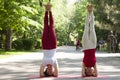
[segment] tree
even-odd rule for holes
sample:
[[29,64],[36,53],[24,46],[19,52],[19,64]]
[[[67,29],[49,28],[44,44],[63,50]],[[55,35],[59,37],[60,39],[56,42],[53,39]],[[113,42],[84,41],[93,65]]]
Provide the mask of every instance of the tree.
[[97,26],[102,28],[105,29],[112,30],[116,32],[120,32],[119,30],[120,28],[119,26],[120,26],[119,20],[120,22],[119,17],[120,19],[120,13],[119,15],[120,11],[120,8],[119,10],[120,4],[119,6],[120,1],[118,0],[87,0],[90,2],[94,5],[95,8],[96,20],[98,20],[98,25]]
[[[5,50],[11,50],[12,46],[12,39],[15,39],[15,36],[18,36],[15,34],[19,34],[19,32],[22,33],[23,36],[23,32],[24,34],[26,30],[26,33],[28,28],[30,28],[27,26],[31,26],[29,25],[34,26],[38,29],[39,25],[41,28],[41,26],[37,21],[40,19],[38,18],[34,18],[41,15],[38,15],[38,13],[39,9],[38,11],[36,10],[40,8],[40,7],[39,8],[36,6],[34,5],[36,4],[39,6],[38,4],[37,3],[39,2],[37,1],[38,2],[31,0],[24,0],[26,1],[22,0],[21,1],[17,0],[11,0],[13,1],[7,0],[1,0],[0,2],[2,5],[0,7],[0,18],[1,24],[0,22],[1,27],[0,25],[0,30],[2,30],[2,32],[5,32],[0,34],[3,35],[3,33],[6,37],[5,42]],[[38,16],[32,17],[32,16],[36,14]],[[1,41],[2,39],[2,38],[1,36]]]

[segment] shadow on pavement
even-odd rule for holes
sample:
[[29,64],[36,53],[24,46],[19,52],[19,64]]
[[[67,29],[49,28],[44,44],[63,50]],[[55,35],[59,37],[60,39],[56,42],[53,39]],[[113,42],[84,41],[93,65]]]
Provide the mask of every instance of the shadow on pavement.
[[[36,60],[31,57],[30,60],[26,59],[27,60],[12,62],[8,62],[0,64],[0,80],[40,80],[42,79],[30,79],[29,76],[30,75],[39,75],[39,70],[42,59],[40,58],[36,59]],[[120,57],[103,57],[97,56],[97,64],[99,75],[103,75],[106,77],[96,78],[87,78],[75,77],[71,78],[73,77],[68,78],[70,77],[65,78],[64,76],[64,78],[60,77],[62,78],[50,78],[45,80],[120,80],[120,66],[119,61],[120,63]],[[75,52],[75,48],[73,47],[61,47],[61,48],[57,50],[57,53],[63,56],[58,57],[59,71],[59,75],[81,75],[81,65],[83,56],[84,55],[80,53],[82,52]],[[65,54],[60,54],[63,52]],[[67,55],[72,55],[70,56],[65,56]],[[79,53],[81,54],[78,54]]]

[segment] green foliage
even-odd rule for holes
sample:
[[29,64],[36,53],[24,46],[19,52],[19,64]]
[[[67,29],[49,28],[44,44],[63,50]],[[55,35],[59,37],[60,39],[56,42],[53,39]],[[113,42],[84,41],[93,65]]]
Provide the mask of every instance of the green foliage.
[[107,41],[108,35],[110,33],[109,30],[101,29],[98,27],[95,28],[96,32],[98,42],[101,38],[106,41]]
[[118,44],[120,41],[120,36],[119,38],[120,32],[120,7],[119,9],[120,5],[120,0],[86,0],[89,2],[93,4],[94,6],[94,10],[96,18],[97,24],[95,25],[101,29],[97,29],[96,33],[97,31],[98,40],[100,36],[105,40],[107,39],[107,34],[108,36],[111,30],[115,33],[113,34],[118,36],[116,36]]
[[34,43],[35,40],[33,39],[23,39],[22,42],[23,40],[23,44],[24,50],[32,50],[33,49],[35,44],[34,45],[35,41]]
[[37,41],[36,39],[35,45],[35,49],[41,49],[42,47],[42,43],[40,39],[38,39]]
[[12,46],[13,44],[13,48],[15,48],[17,50],[23,50],[24,49],[22,39],[18,39],[14,41],[13,40]]
[[35,44],[35,40],[33,39],[26,39],[22,38],[24,39],[18,39],[13,42],[13,48],[15,48],[17,50],[30,50],[34,49]]
[[[43,13],[43,9],[38,5],[38,1],[30,0],[11,0],[13,1],[9,0],[0,0],[1,5],[0,6],[0,30],[3,31],[3,30],[6,31],[6,30],[11,29],[13,32],[13,34],[10,34],[13,36],[10,36],[14,40],[18,38],[20,38],[24,37],[25,34],[27,38],[41,38],[41,35],[40,37],[42,30],[43,26],[42,25],[43,19],[42,17]],[[9,36],[7,35],[6,34],[6,32],[5,32],[0,35],[3,35],[0,39],[4,40],[2,39],[4,36]],[[5,42],[5,44],[9,45],[9,44]]]
[[[79,39],[77,38],[81,39],[82,37],[84,26],[85,19],[86,13],[86,6],[87,2],[85,1],[80,1],[78,0],[78,2],[76,2],[75,7],[75,11],[74,15],[71,19],[70,24],[71,31],[76,39]],[[75,33],[76,33],[76,34],[75,35]]]
[[[86,13],[86,6],[88,3],[92,3],[94,6],[95,21],[95,26],[98,39],[98,40],[102,37],[103,39],[107,39],[107,35],[109,34],[109,30],[113,30],[115,32],[119,33],[120,27],[119,28],[120,24],[120,15],[119,4],[120,0],[75,0],[78,1],[74,3],[69,0],[51,0],[52,5],[52,10],[54,18],[55,26],[55,30],[57,34],[58,45],[73,45],[78,37],[81,40],[84,28],[84,25]],[[41,48],[41,38],[43,30],[44,13],[45,13],[44,7],[39,5],[39,0],[0,0],[0,41],[3,43],[0,43],[0,45],[5,45],[6,43],[6,36],[10,37],[6,34],[6,33],[8,29],[12,30],[12,34],[11,35],[13,43],[17,44],[16,48],[14,44],[14,47],[17,49],[24,49],[23,46],[21,47],[20,45],[23,45],[23,40],[18,40],[25,38],[26,39],[35,39],[36,43],[34,43],[35,47],[33,48]],[[25,40],[26,43],[24,44],[29,45],[27,42],[30,43],[31,46],[33,41],[29,40]],[[49,0],[41,0],[43,5],[49,2]],[[119,37],[118,37],[118,40],[120,40]],[[19,41],[15,41],[13,40],[17,40]],[[119,36],[119,34],[117,34],[118,36]],[[26,48],[27,50],[27,45]],[[32,48],[34,47],[29,47]]]
[[56,3],[55,6],[55,10],[53,11],[55,18],[55,26],[57,34],[58,41],[58,45],[70,45],[74,43],[74,40],[75,42],[77,37],[78,39],[78,35],[80,37],[83,35],[81,34],[83,31],[83,24],[84,26],[83,22],[84,20],[83,16],[84,18],[84,13],[82,13],[84,10],[83,6],[78,6],[83,4],[79,3],[81,2],[71,3],[71,1],[67,0],[56,0],[55,3]]
[[120,27],[120,25],[119,21],[120,22],[119,18],[120,20],[120,8],[119,10],[120,4],[119,6],[120,1],[118,0],[87,0],[90,2],[94,5],[96,17],[96,19],[99,23],[98,27],[105,29],[112,30],[116,32],[120,33],[119,29],[120,29],[119,25]]

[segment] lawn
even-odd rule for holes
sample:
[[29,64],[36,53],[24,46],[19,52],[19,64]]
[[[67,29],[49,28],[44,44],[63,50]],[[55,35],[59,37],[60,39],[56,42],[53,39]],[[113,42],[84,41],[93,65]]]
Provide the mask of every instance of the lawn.
[[18,55],[27,54],[27,53],[41,51],[39,50],[26,51],[18,51],[14,50],[8,51],[0,50],[0,60],[2,58],[6,58],[14,55]]

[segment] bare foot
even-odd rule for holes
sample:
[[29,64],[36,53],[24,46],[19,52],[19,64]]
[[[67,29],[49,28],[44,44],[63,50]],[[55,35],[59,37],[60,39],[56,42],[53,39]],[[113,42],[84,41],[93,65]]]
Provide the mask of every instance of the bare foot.
[[87,11],[90,13],[93,12],[93,6],[92,5],[88,5],[87,7]]
[[46,12],[47,11],[51,11],[51,8],[52,6],[49,2],[48,4],[44,5],[45,7]]

